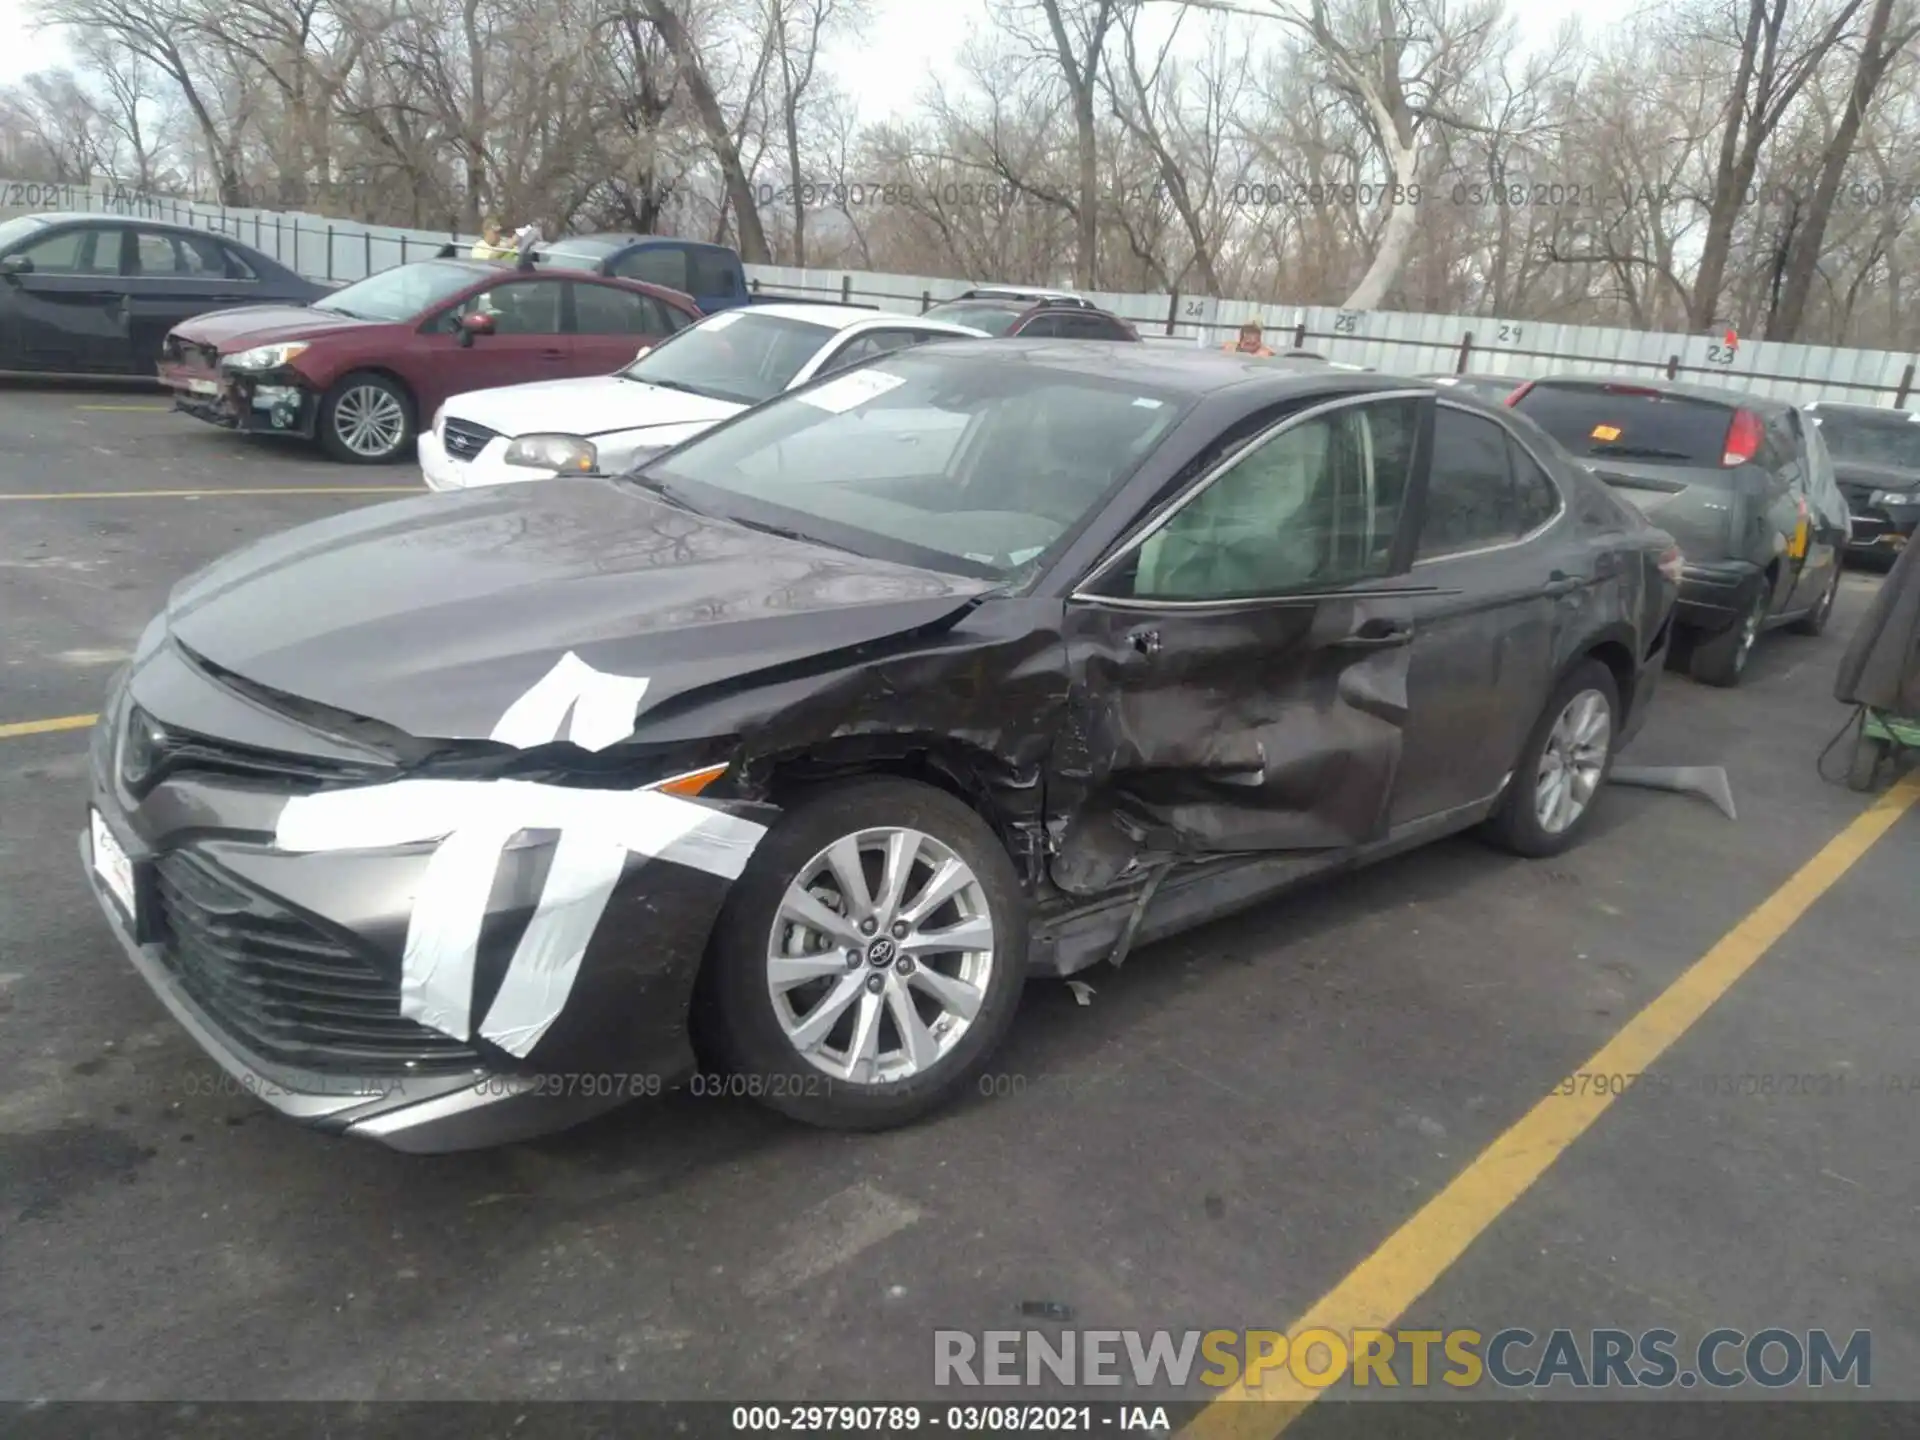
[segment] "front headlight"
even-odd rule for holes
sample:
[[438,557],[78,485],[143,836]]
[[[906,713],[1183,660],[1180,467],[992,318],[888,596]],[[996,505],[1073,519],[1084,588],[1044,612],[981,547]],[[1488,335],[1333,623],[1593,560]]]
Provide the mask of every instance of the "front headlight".
[[305,341],[257,346],[226,357],[223,363],[229,368],[239,370],[271,370],[287,364],[311,347]]
[[577,436],[561,434],[537,434],[520,437],[511,442],[502,458],[506,464],[566,473],[589,474],[596,470],[598,460],[596,447],[589,441]]
[[1920,491],[1901,491],[1877,490],[1870,495],[1870,505],[1874,507],[1896,507],[1920,504]]

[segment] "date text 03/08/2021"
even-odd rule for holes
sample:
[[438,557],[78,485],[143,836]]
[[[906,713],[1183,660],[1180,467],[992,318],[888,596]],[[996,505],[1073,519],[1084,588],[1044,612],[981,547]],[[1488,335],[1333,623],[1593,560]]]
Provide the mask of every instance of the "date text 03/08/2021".
[[1100,1404],[968,1404],[946,1405],[889,1404],[837,1405],[793,1404],[742,1405],[733,1407],[729,1427],[740,1434],[895,1435],[924,1431],[969,1436],[1119,1431],[1153,1437],[1169,1437],[1175,1429],[1174,1412],[1188,1412],[1197,1407],[1108,1402]]

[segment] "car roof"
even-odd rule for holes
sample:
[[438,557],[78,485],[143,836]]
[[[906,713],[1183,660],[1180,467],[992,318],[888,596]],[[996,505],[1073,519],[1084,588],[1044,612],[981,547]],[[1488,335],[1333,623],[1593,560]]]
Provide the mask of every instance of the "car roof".
[[1534,383],[1543,386],[1578,386],[1588,388],[1618,386],[1653,392],[1661,395],[1750,409],[1772,415],[1779,415],[1792,408],[1791,402],[1777,400],[1732,388],[1643,376],[1604,374],[1556,374],[1542,377]]
[[1802,406],[1803,410],[1833,413],[1864,420],[1920,423],[1920,414],[1900,408],[1868,405],[1846,402],[1824,401],[1813,401]]
[[1091,304],[1076,292],[1046,287],[1032,286],[987,285],[971,287],[955,298],[959,300],[993,299],[998,300],[1060,300],[1086,304]]
[[212,228],[138,216],[85,211],[34,212],[14,218],[35,220],[48,225],[64,224],[77,222],[136,224],[143,229],[176,234],[205,236],[246,250],[251,255],[263,254],[259,250],[234,236]]
[[958,340],[938,347],[939,353],[957,358],[978,356],[1002,363],[1025,363],[1052,370],[1139,383],[1176,394],[1199,397],[1244,385],[1261,386],[1276,397],[1331,388],[1404,389],[1417,387],[1420,382],[1391,375],[1335,369],[1324,361],[1289,360],[1282,357],[1240,358],[1215,349],[1152,346],[1130,341],[1015,338]]
[[[847,330],[865,323],[874,324],[920,323],[921,317],[859,306],[824,303],[776,301],[717,313],[723,314],[764,316],[813,324],[837,331]],[[924,321],[928,327],[950,330],[959,336],[979,333],[969,328],[934,319]]]

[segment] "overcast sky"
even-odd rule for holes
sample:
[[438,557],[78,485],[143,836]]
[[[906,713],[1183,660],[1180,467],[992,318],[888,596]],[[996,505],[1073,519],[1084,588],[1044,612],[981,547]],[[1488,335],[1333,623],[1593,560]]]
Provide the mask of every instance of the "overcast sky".
[[[952,62],[971,29],[984,23],[988,0],[870,0],[872,19],[861,27],[857,42],[844,43],[828,53],[831,68],[842,85],[859,98],[863,118],[877,121],[910,109],[931,74],[951,74]],[[31,30],[28,23],[38,10],[38,0],[0,0],[0,84],[64,62],[64,47],[56,32]],[[1590,31],[1647,5],[1653,0],[1520,0],[1513,8],[1529,41],[1546,41],[1569,19],[1578,16]]]

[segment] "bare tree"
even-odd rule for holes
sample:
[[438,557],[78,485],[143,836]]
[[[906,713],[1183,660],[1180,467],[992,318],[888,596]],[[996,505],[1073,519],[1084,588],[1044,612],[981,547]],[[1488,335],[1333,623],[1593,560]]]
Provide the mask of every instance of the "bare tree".
[[1874,0],[1842,113],[1821,156],[1818,181],[1799,228],[1785,254],[1784,277],[1777,307],[1771,312],[1766,331],[1768,339],[1793,340],[1798,338],[1831,218],[1864,121],[1882,83],[1896,58],[1920,35],[1920,16],[1910,3],[1896,6],[1896,0]]

